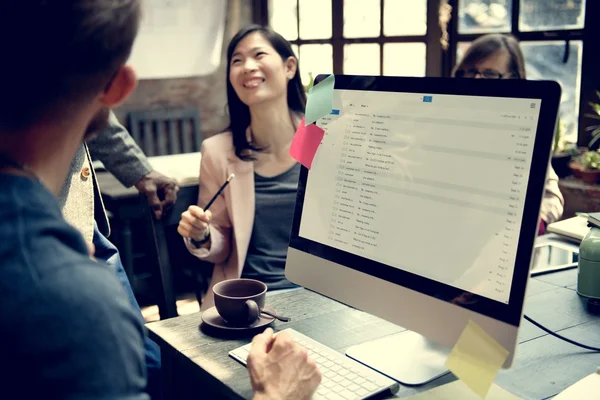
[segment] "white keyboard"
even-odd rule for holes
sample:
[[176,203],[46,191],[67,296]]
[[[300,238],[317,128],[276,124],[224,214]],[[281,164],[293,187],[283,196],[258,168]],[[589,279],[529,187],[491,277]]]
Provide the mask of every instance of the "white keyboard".
[[[312,399],[345,400],[365,399],[389,389],[395,392],[399,387],[397,382],[379,373],[312,339],[292,329],[288,328],[282,331],[289,333],[296,342],[307,349],[310,357],[315,360],[322,374],[322,381]],[[230,356],[245,365],[252,344],[248,344],[229,352]]]

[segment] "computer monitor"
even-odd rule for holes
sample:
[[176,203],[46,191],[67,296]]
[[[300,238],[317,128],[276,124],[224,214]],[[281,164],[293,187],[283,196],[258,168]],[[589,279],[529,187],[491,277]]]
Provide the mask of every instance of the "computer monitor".
[[[522,312],[545,181],[554,134],[561,90],[557,83],[545,81],[378,77],[335,75],[332,112],[316,122],[326,132],[309,170],[302,168],[286,266],[286,278],[295,283],[406,328],[409,332],[379,346],[354,349],[346,354],[406,384],[421,384],[446,372],[443,366],[447,352],[456,342],[470,319],[511,352],[504,367],[512,364]],[[405,365],[397,371],[388,371],[404,359]],[[327,76],[319,75],[315,85]],[[374,365],[387,360],[388,366]]]

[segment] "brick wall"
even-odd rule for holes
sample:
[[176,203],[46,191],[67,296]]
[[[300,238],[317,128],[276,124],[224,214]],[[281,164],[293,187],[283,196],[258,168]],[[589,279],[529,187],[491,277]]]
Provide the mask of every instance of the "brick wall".
[[128,100],[115,111],[121,121],[126,124],[128,112],[136,110],[145,110],[171,108],[199,108],[201,117],[201,127],[204,137],[209,137],[224,130],[228,126],[229,121],[226,111],[226,56],[225,52],[230,38],[243,26],[251,23],[252,15],[251,0],[222,0],[227,2],[227,15],[221,65],[214,73],[208,76],[175,79],[145,80],[140,81],[138,87]]

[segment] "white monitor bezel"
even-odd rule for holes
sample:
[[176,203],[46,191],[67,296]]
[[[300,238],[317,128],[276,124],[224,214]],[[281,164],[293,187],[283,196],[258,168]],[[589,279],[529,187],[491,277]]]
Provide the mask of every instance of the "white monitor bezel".
[[[309,171],[303,166],[300,176],[296,206],[286,265],[286,276],[290,281],[419,333],[443,345],[453,346],[469,320],[475,321],[510,352],[505,368],[512,363],[521,318],[533,247],[539,221],[538,217],[550,155],[560,96],[560,87],[556,82],[542,81],[507,80],[499,81],[438,78],[410,78],[336,75],[335,89],[382,91],[390,92],[457,95],[541,99],[541,105],[527,190],[509,302],[505,304],[403,271],[335,249],[298,236],[308,175]],[[318,75],[315,85],[327,76]]]

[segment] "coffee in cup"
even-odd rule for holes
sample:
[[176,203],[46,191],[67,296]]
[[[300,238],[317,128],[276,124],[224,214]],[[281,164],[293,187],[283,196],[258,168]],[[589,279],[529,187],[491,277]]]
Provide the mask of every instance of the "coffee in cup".
[[259,317],[257,310],[264,309],[267,286],[262,282],[255,280],[254,279],[232,279],[223,281],[216,284],[213,288],[215,306],[220,316],[229,324],[235,326],[245,326],[254,323]]

